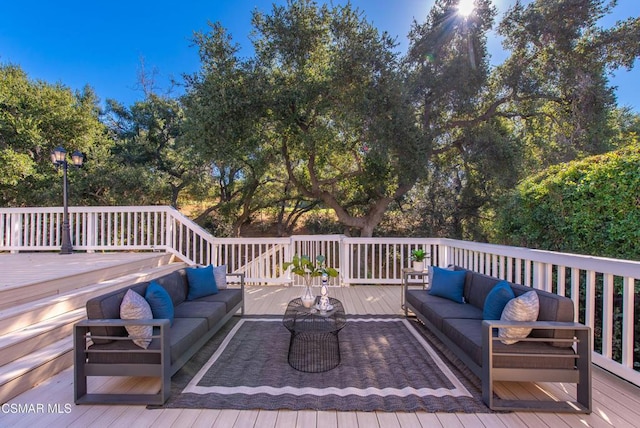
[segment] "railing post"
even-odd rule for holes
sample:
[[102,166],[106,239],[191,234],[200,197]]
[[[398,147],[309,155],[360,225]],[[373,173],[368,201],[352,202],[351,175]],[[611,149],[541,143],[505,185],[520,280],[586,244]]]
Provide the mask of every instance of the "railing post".
[[[294,244],[294,240],[293,237],[289,237],[289,243],[284,248],[284,260],[287,261],[291,261],[292,259],[292,254],[294,253],[293,248]],[[287,280],[291,281],[291,270],[287,268],[286,276]]]
[[341,234],[339,247],[340,249],[340,267],[341,284],[344,284],[346,286],[350,286],[352,278],[350,274],[351,268],[351,257],[350,244],[346,240],[346,236]]
[[87,253],[94,253],[96,249],[94,249],[97,245],[97,223],[96,219],[97,213],[95,212],[89,212],[87,218],[86,233],[86,237]]
[[20,251],[16,249],[22,245],[22,218],[23,218],[21,213],[11,213],[11,238],[10,247],[12,248],[11,253],[17,253]]
[[441,242],[438,247],[438,250],[439,254],[438,259],[440,264],[439,267],[445,267],[453,263],[453,259],[451,253],[452,250],[449,245],[445,244]]
[[168,209],[164,211],[166,225],[165,228],[165,240],[164,245],[168,248],[172,248],[177,251],[174,244],[173,240],[173,236],[174,224],[173,217]]

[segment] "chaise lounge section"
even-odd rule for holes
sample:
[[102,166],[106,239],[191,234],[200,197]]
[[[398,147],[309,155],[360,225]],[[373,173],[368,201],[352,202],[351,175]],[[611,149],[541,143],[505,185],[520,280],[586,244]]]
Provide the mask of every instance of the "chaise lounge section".
[[[456,267],[446,270],[435,267],[428,289],[409,289],[405,283],[405,313],[410,310],[482,380],[483,401],[493,410],[571,412],[590,413],[592,408],[591,385],[591,329],[574,321],[574,307],[571,299],[541,290],[534,289]],[[522,381],[565,382],[577,384],[577,400],[568,402],[551,400],[510,400],[500,399],[493,394],[494,381]],[[533,319],[526,321],[514,320],[505,315],[506,308],[526,307],[526,301],[536,301],[537,305]],[[502,294],[502,301],[496,305],[496,295]]]
[[[218,274],[217,281],[211,278],[214,285],[204,282],[205,289],[195,289],[193,282],[198,281],[198,288],[203,285],[203,276],[207,281],[209,272],[205,268],[189,271],[197,268],[183,268],[149,282],[141,283],[96,297],[86,303],[87,319],[74,325],[74,391],[76,404],[143,404],[162,405],[170,395],[170,378],[221,328],[237,313],[244,314],[244,274],[222,272],[223,281]],[[160,391],[155,394],[116,394],[88,393],[87,386],[87,376],[147,376],[160,378]],[[135,291],[126,298],[143,299],[154,282],[154,291],[160,286],[166,293],[160,290],[165,299],[162,303],[169,307],[172,318],[150,317],[139,319],[121,319],[121,311],[127,291]],[[148,326],[150,335],[142,338],[126,330],[132,328],[143,329]],[[226,276],[234,278],[237,285],[227,287]],[[133,341],[147,345],[146,349]]]

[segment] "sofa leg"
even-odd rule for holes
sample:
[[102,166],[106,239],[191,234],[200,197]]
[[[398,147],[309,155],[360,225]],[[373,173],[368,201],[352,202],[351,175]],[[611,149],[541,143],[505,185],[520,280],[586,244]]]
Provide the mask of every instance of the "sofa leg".
[[592,410],[592,388],[591,381],[592,377],[591,344],[591,333],[590,329],[579,329],[581,330],[576,330],[578,359],[576,364],[579,374],[577,389],[577,402],[581,404],[590,414]]
[[80,327],[76,327],[74,330],[74,402],[77,404],[81,398],[87,394],[87,378],[85,368],[86,331]]
[[493,409],[493,378],[492,374],[493,354],[493,341],[489,339],[492,337],[492,332],[490,326],[483,322],[482,329],[482,334],[483,358],[481,370],[482,397],[485,404],[491,409]]

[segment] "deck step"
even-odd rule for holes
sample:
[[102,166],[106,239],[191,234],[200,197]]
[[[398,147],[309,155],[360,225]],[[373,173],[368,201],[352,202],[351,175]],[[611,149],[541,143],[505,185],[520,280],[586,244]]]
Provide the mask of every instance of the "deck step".
[[166,274],[185,266],[185,263],[173,263],[157,267],[107,280],[70,291],[63,294],[44,298],[0,311],[0,336],[9,333],[83,307],[90,298],[100,295],[127,285],[146,281]]
[[146,281],[159,277],[186,266],[183,262],[175,262],[140,271],[136,268],[134,272],[75,289],[62,294],[37,300],[0,311],[0,404],[22,393],[73,364],[73,325],[86,317],[85,305],[88,299],[132,284]]
[[[174,256],[166,253],[135,253],[130,256],[131,260],[126,260],[97,262],[93,265],[89,264],[84,270],[68,274],[58,273],[47,279],[29,280],[30,276],[25,271],[23,283],[18,283],[10,286],[6,285],[0,287],[0,311],[45,298],[63,294],[87,285],[107,281],[125,275],[144,271],[156,267],[169,264],[174,261]],[[66,263],[73,263],[73,259],[69,259],[64,256],[53,255],[59,257],[59,264],[63,269]],[[49,269],[58,271],[60,266],[52,267],[56,261],[55,257],[48,265]]]
[[12,398],[32,388],[44,380],[58,373],[73,364],[73,339],[71,335],[35,351],[28,355],[3,366],[0,371],[0,403],[5,403]]
[[60,315],[58,316],[10,333],[0,337],[0,371],[2,366],[26,356],[73,334],[73,325],[77,322],[86,318],[86,311],[84,307]]

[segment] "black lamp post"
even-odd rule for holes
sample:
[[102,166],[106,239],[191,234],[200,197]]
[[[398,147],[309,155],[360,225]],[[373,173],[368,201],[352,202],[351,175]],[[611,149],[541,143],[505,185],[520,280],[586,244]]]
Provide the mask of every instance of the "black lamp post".
[[[61,147],[57,147],[51,154],[52,161],[57,168],[62,167],[63,171],[63,203],[64,205],[62,231],[62,244],[60,254],[72,254],[73,248],[71,243],[68,210],[68,176],[67,178],[68,162],[66,159],[66,150]],[[85,156],[77,150],[72,153],[72,162],[75,167],[81,167]]]

